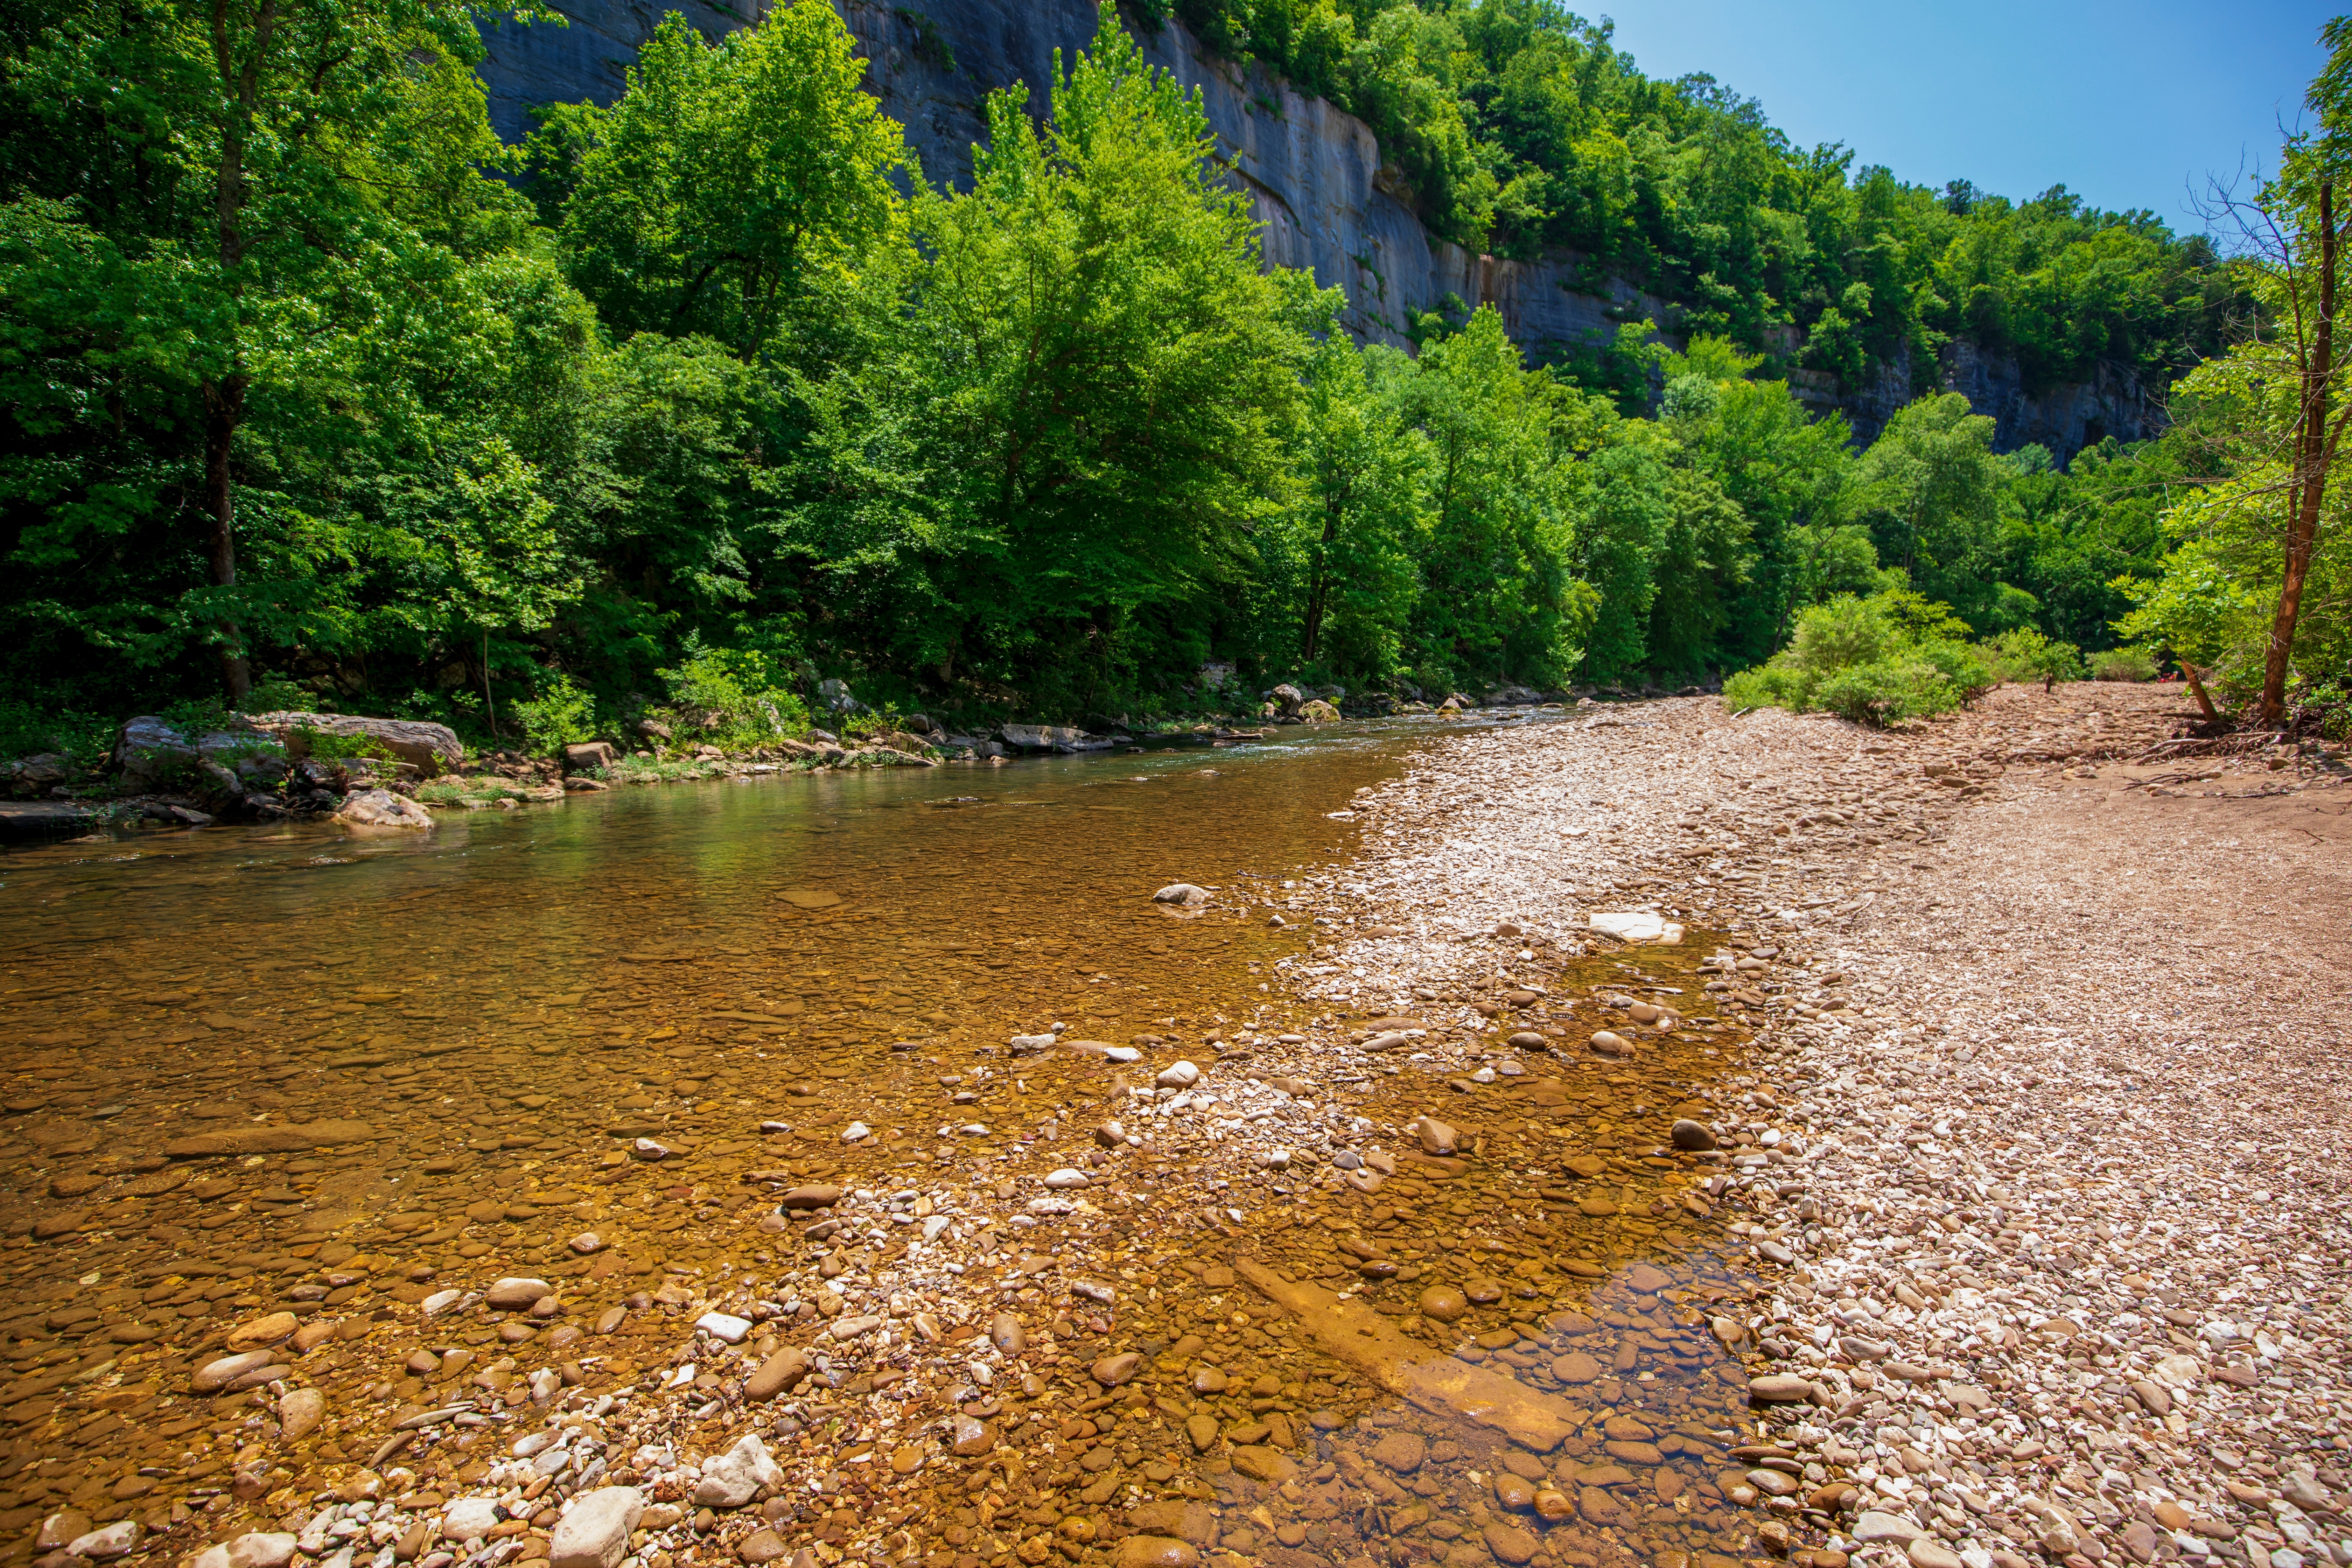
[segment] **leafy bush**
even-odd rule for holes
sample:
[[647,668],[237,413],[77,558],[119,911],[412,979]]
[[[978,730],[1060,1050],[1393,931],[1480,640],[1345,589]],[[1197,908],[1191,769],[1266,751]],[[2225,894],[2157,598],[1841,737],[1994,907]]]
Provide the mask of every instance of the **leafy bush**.
[[576,687],[568,676],[558,674],[542,686],[537,697],[512,704],[509,713],[521,727],[529,748],[537,753],[551,755],[567,745],[593,739],[597,726],[593,696]]
[[2030,627],[2020,627],[2001,632],[1980,646],[1994,682],[2026,682],[2039,679],[2048,691],[2060,680],[2082,679],[2085,668],[2081,651],[2072,644],[2054,640]]
[[84,769],[100,765],[110,749],[117,725],[115,721],[92,713],[47,710],[29,703],[0,700],[0,757],[15,757],[51,752],[61,753]]
[[751,649],[689,647],[688,658],[679,666],[658,672],[669,687],[673,704],[660,714],[680,742],[707,743],[730,752],[746,751],[794,734],[809,726],[808,712],[801,698],[790,689],[791,670],[766,653]]
[[2099,651],[2089,656],[2088,662],[2091,678],[2096,680],[2142,682],[2153,679],[2158,672],[2157,661],[2147,648],[2127,647]]
[[380,740],[373,736],[336,734],[306,726],[297,730],[308,757],[323,762],[364,760],[391,763],[398,761],[396,755]]
[[1764,665],[1737,673],[1725,682],[1724,701],[1736,710],[1774,705],[1798,711],[1827,711],[1872,726],[1951,710],[1974,699],[1991,682],[1985,657],[1951,632],[1957,625],[1946,607],[1899,591],[1864,599],[1846,595],[1801,611],[1790,646]]

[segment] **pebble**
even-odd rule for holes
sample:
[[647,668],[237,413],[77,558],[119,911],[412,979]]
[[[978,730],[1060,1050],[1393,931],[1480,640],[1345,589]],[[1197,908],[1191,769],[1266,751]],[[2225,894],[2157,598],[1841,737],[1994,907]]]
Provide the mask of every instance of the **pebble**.
[[1428,1446],[1419,1435],[1406,1432],[1389,1432],[1371,1447],[1370,1457],[1376,1462],[1399,1474],[1410,1475],[1418,1471],[1427,1457]]
[[1538,1538],[1523,1527],[1499,1521],[1491,1521],[1483,1527],[1483,1535],[1488,1548],[1498,1561],[1510,1564],[1523,1564],[1532,1560],[1541,1547]]
[[327,1411],[327,1398],[324,1391],[314,1386],[290,1391],[279,1400],[278,1406],[281,1439],[288,1444],[299,1442],[320,1426]]
[[453,1500],[442,1510],[441,1538],[455,1542],[463,1542],[485,1538],[501,1521],[497,1500],[488,1497],[470,1497]]
[[695,1328],[730,1344],[740,1343],[755,1327],[750,1320],[724,1312],[709,1311],[696,1319]]
[[1028,1347],[1027,1335],[1019,1319],[1010,1312],[999,1312],[992,1318],[990,1332],[991,1342],[1005,1356],[1017,1357],[1024,1353]]
[[1444,1123],[1424,1116],[1417,1120],[1412,1127],[1423,1152],[1434,1155],[1453,1155],[1455,1152],[1459,1136],[1455,1129]]
[[500,1279],[491,1285],[484,1298],[485,1303],[494,1310],[511,1311],[527,1310],[541,1300],[554,1294],[553,1288],[545,1280],[529,1277],[509,1277]]
[[1118,1543],[1114,1554],[1115,1568],[1195,1568],[1201,1559],[1198,1549],[1187,1542],[1171,1537],[1138,1534],[1127,1537]]
[[810,1370],[805,1352],[797,1347],[786,1347],[768,1355],[744,1384],[745,1398],[757,1402],[764,1402],[797,1386],[806,1376]]
[[950,1426],[952,1450],[957,1456],[966,1458],[975,1457],[988,1453],[996,1447],[997,1432],[988,1423],[967,1415],[960,1415],[952,1418]]
[[1199,1081],[1202,1072],[1198,1065],[1188,1059],[1180,1059],[1160,1070],[1155,1079],[1156,1085],[1160,1088],[1189,1089]]
[[1717,1140],[1713,1131],[1704,1123],[1688,1119],[1678,1119],[1673,1124],[1669,1137],[1675,1148],[1687,1152],[1708,1152],[1717,1148]]
[[1418,1297],[1417,1309],[1423,1316],[1440,1322],[1449,1323],[1456,1321],[1467,1314],[1470,1304],[1461,1291],[1450,1287],[1437,1286],[1425,1289]]
[[1090,1178],[1087,1173],[1071,1167],[1064,1167],[1048,1173],[1043,1180],[1047,1187],[1057,1190],[1065,1190],[1086,1187],[1090,1184]]
[[1097,1361],[1090,1369],[1090,1374],[1096,1382],[1106,1387],[1116,1387],[1130,1380],[1140,1367],[1143,1359],[1139,1352],[1127,1352]]
[[231,1331],[226,1339],[226,1348],[233,1352],[241,1352],[279,1344],[289,1339],[301,1324],[292,1312],[279,1311],[241,1324]]

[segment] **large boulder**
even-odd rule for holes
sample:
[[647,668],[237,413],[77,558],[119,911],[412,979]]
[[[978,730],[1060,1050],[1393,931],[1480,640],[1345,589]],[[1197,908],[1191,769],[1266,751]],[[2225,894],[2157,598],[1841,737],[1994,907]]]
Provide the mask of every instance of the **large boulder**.
[[614,765],[619,760],[620,752],[611,742],[601,741],[567,745],[563,748],[562,763],[565,773],[586,773]]
[[1276,705],[1279,717],[1297,717],[1307,698],[1297,686],[1286,682],[1277,686],[1265,695]]
[[1002,726],[1001,736],[1006,743],[1030,750],[1058,750],[1076,747],[1087,739],[1085,731],[1070,726],[1017,723],[1009,723]]
[[350,795],[333,819],[352,826],[430,831],[436,826],[430,811],[415,801],[383,789],[371,789]]
[[1298,710],[1297,717],[1305,723],[1324,723],[1339,721],[1341,716],[1339,710],[1330,703],[1320,699],[1313,699],[1303,703]]
[[112,756],[125,784],[139,789],[184,789],[220,795],[239,795],[247,786],[269,787],[283,779],[288,766],[288,752],[276,735],[242,721],[224,730],[191,732],[154,716],[140,716],[128,721],[117,734]]
[[430,778],[457,766],[466,752],[454,732],[446,726],[425,721],[299,711],[279,711],[253,716],[250,723],[283,741],[289,753],[298,761],[311,755],[310,734],[321,734],[352,741],[373,741],[395,758],[416,767],[423,775]]

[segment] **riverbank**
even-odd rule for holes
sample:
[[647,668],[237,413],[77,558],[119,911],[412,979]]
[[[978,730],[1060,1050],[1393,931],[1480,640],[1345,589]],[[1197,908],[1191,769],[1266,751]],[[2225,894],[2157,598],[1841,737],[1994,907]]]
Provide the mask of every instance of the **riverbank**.
[[[2347,1170],[2327,1155],[2347,1130],[2341,1002],[2348,985],[2346,789],[2340,761],[2168,748],[2173,701],[2148,688],[2072,686],[2055,696],[2009,687],[1958,719],[1886,736],[1767,711],[1732,721],[1713,704],[1674,704],[1593,721],[1611,729],[1475,738],[1434,750],[1379,814],[1360,895],[1367,905],[1463,919],[1648,898],[1663,914],[1729,933],[1727,958],[1769,950],[1798,971],[1766,995],[1737,1121],[1797,1157],[1736,1193],[1769,1298],[1725,1327],[1759,1374],[1799,1378],[1808,1395],[1772,1424],[1797,1483],[1777,1505],[1869,1560],[1979,1568],[2028,1554],[2091,1562],[2221,1558],[2286,1568],[2345,1558],[2346,1340]],[[1391,986],[1442,984],[1463,966],[1443,951],[1366,943],[1316,988],[1339,998],[1369,974]]]

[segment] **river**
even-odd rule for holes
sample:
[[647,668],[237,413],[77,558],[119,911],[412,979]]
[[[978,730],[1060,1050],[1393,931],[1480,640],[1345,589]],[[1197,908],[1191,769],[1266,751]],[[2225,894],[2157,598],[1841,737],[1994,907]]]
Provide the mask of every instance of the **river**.
[[[1275,1563],[1372,1555],[1513,1560],[1521,1539],[1570,1563],[1738,1547],[1718,1461],[1742,1400],[1705,1307],[1738,1289],[1664,1184],[1670,1162],[1612,1158],[1608,1187],[1559,1193],[1500,1163],[1531,1116],[1601,1128],[1721,1068],[1712,1047],[1601,1076],[1574,1062],[1485,1124],[1492,1158],[1407,1167],[1370,1196],[1281,1168],[1200,1182],[1180,1140],[1142,1137],[1077,1162],[1120,1192],[1052,1243],[971,1209],[1024,1160],[1076,1160],[1086,1129],[1133,1093],[1101,1050],[1015,1056],[1015,1037],[1089,1040],[1153,1068],[1181,1054],[1226,1084],[1297,1069],[1312,1009],[1284,992],[1281,966],[1357,933],[1311,923],[1358,842],[1346,808],[1433,734],[1406,723],[1283,732],[1258,745],[614,791],[546,809],[445,815],[434,834],[357,836],[314,826],[140,835],[14,849],[0,863],[0,1029],[7,1039],[0,1324],[11,1363],[0,1522],[22,1532],[61,1506],[152,1531],[147,1550],[310,1515],[314,1488],[372,1461],[415,1510],[499,1479],[478,1428],[560,1412],[649,1410],[647,1376],[697,1352],[709,1405],[658,1419],[758,1429],[814,1468],[815,1502],[769,1517],[785,1540],[980,1564],[1031,1530],[1129,1496],[1213,1504],[1218,1551]],[[781,1421],[742,1405],[717,1363],[775,1353],[800,1322],[902,1296],[908,1232],[790,1251],[774,1195],[788,1182],[831,1184],[902,1224],[938,1197],[1003,1301],[1062,1349],[1019,1386],[916,1389],[956,1372],[892,1330],[823,1368]],[[1389,1370],[1476,1334],[1461,1355],[1591,1416],[1545,1459],[1393,1394]],[[1034,1430],[1080,1466],[1058,1479],[1036,1453],[992,1470],[1003,1507],[907,1489],[963,1484],[908,1445],[964,1420]],[[1426,1105],[1429,1073],[1399,1068],[1310,1089],[1340,1149]],[[464,1301],[476,1324],[419,1334],[419,1306],[509,1276],[552,1280],[538,1317]],[[1070,1374],[1132,1346],[1167,1392],[1138,1421]],[[249,1387],[200,1399],[187,1380],[273,1313],[289,1313]],[[1413,1333],[1369,1358],[1314,1325],[1360,1295]],[[1118,1310],[1059,1309],[1036,1282],[1118,1268],[1150,1283]],[[637,1431],[593,1462],[603,1478],[652,1474],[678,1453]],[[692,1337],[698,1310],[780,1313],[739,1351]],[[1342,1292],[1277,1310],[1234,1287],[1234,1266],[1280,1268],[1266,1288]],[[313,1384],[334,1414],[310,1433],[286,1433],[286,1394]],[[464,1393],[461,1422],[385,1441],[399,1418]],[[644,1568],[695,1549],[691,1521],[641,1552]],[[1203,910],[1152,903],[1175,880],[1213,889]],[[1619,973],[1595,954],[1571,977],[1595,984]]]

